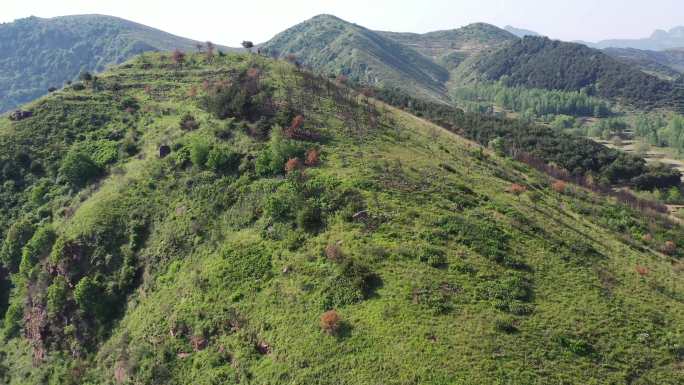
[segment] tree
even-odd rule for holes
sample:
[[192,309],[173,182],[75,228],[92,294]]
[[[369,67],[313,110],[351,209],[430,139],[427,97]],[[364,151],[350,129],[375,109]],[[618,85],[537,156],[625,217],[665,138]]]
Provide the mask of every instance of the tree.
[[173,63],[182,68],[186,56],[185,53],[178,49],[175,49],[172,54],[171,58]]
[[249,52],[251,53],[254,46],[253,42],[249,41],[244,41],[241,43],[243,47],[244,48]]
[[84,71],[79,74],[79,80],[86,82],[92,81],[93,77],[91,73],[87,71]]

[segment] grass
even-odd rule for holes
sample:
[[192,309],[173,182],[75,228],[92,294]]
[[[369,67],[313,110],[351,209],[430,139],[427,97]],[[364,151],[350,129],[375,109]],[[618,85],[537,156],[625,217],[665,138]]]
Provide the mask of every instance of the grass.
[[[141,106],[132,123],[139,153],[118,159],[104,178],[77,192],[54,186],[49,217],[64,240],[79,239],[88,249],[86,275],[117,283],[132,257],[136,273],[129,287],[118,288],[113,316],[95,323],[94,316],[64,309],[66,324],[51,320],[53,338],[46,337],[46,360],[33,366],[31,342],[22,337],[7,338],[0,347],[0,374],[6,383],[179,384],[257,383],[356,384],[584,384],[641,383],[678,384],[684,379],[682,345],[684,288],[673,258],[657,252],[659,245],[682,232],[573,186],[561,195],[550,188],[552,180],[522,165],[498,156],[419,118],[353,94],[341,99],[308,91],[311,79],[288,64],[253,56],[228,55],[206,65],[199,56],[189,58],[182,71],[154,56],[135,60],[101,76],[105,84],[119,83],[123,92],[62,91],[47,98],[49,104],[88,103],[99,98],[135,97]],[[263,70],[262,88],[272,87],[275,103],[282,106],[290,91],[309,128],[321,134],[321,165],[305,169],[306,179],[278,174],[258,177],[249,164],[271,144],[250,138],[236,121],[227,140],[214,135],[229,124],[202,109],[203,91],[190,98],[187,91],[206,80],[230,78],[252,66]],[[237,174],[224,174],[177,162],[179,154],[197,138],[242,154],[243,164]],[[273,205],[283,198],[291,211],[320,207],[322,224],[316,230],[298,226],[295,214],[274,217]],[[26,281],[15,275],[12,302],[25,300],[26,291],[52,274],[48,265],[37,265],[36,275]],[[330,309],[330,290],[340,299],[333,306],[343,322],[334,336],[321,330],[321,315]],[[195,132],[182,131],[179,121],[188,112],[201,124]],[[329,244],[339,245],[343,261],[329,260],[324,251]],[[175,148],[170,156],[160,160],[157,151],[162,143]],[[519,198],[507,192],[513,182],[528,188]],[[80,338],[63,331],[70,326],[89,338]],[[74,208],[72,216],[58,215],[64,205]],[[636,265],[648,267],[648,275],[636,274]],[[2,135],[13,136],[9,125],[3,122]],[[652,233],[650,244],[640,239],[644,232]],[[359,127],[344,116],[353,112]],[[115,244],[99,244],[103,236]]]

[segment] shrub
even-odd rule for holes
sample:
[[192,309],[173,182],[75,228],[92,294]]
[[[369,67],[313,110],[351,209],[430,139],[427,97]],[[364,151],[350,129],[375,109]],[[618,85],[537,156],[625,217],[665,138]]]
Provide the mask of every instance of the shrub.
[[526,187],[519,184],[513,183],[506,191],[516,196],[518,196],[526,192],[527,188]]
[[327,310],[344,306],[360,302],[367,298],[370,294],[378,278],[368,267],[350,259],[346,259],[339,265],[337,274],[329,279],[324,289],[322,307]]
[[82,187],[94,179],[101,175],[103,171],[91,157],[85,153],[79,150],[70,150],[62,161],[59,171],[64,180],[73,187]]
[[47,290],[47,310],[50,317],[55,317],[62,313],[67,301],[68,290],[69,290],[67,282],[65,278],[61,276],[57,276]]
[[320,326],[322,330],[326,333],[330,335],[335,335],[339,331],[341,324],[341,318],[339,314],[334,310],[330,310],[322,314],[320,318]]
[[135,98],[131,97],[127,97],[122,100],[122,101],[121,105],[123,110],[130,112],[134,112],[138,110],[139,106],[138,102]]
[[190,159],[193,165],[200,168],[204,166],[207,162],[210,150],[210,145],[205,141],[201,139],[195,139],[190,145]]
[[302,168],[302,164],[300,160],[297,158],[290,158],[285,164],[284,169],[286,173],[286,174],[290,174],[296,171],[298,171]]
[[191,131],[196,130],[199,128],[199,124],[191,114],[187,113],[183,115],[181,119],[179,124],[180,128],[186,131]]
[[309,203],[302,208],[297,215],[297,223],[300,228],[308,232],[316,233],[323,225],[323,221],[321,209],[315,204]]
[[14,272],[19,266],[22,253],[22,249],[33,235],[35,228],[28,219],[20,219],[12,224],[12,225],[7,232],[5,239],[0,250],[0,260],[5,267],[10,271]]
[[672,241],[666,241],[662,248],[663,253],[669,255],[674,255],[676,251],[677,248],[675,243]]
[[235,172],[239,166],[241,158],[239,154],[237,154],[226,148],[214,147],[210,151],[207,157],[206,166],[210,169],[216,172]]
[[5,314],[4,323],[4,331],[6,337],[13,337],[17,335],[21,327],[23,318],[23,307],[21,303],[13,302],[9,306]]
[[99,314],[99,310],[102,303],[102,294],[99,286],[96,281],[87,276],[82,278],[74,288],[73,294],[75,302],[83,312],[93,314],[97,317]]
[[511,334],[517,331],[516,323],[514,318],[506,316],[500,316],[495,319],[494,323],[495,329],[501,332],[507,333]]
[[51,249],[56,238],[56,234],[51,226],[47,225],[38,229],[23,249],[20,267],[20,272],[23,274],[27,274],[32,267],[39,261],[49,255]]
[[333,262],[341,262],[344,256],[343,255],[341,248],[336,244],[330,244],[326,246],[325,251],[325,255],[327,259]]
[[316,148],[311,148],[306,152],[305,161],[305,165],[311,167],[318,165],[319,161],[320,153]]
[[554,191],[558,193],[565,193],[567,188],[567,184],[563,181],[558,180],[553,183],[552,186],[551,186]]

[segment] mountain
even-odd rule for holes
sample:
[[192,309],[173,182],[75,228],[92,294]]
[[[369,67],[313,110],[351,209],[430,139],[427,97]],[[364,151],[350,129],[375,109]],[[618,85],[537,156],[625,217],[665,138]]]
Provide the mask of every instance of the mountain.
[[522,38],[526,36],[540,36],[542,35],[538,33],[530,30],[522,29],[517,28],[509,25],[507,25],[504,29],[509,32],[521,38]]
[[468,76],[472,76],[472,71],[486,81],[502,81],[509,86],[522,86],[532,88],[567,91],[579,91],[585,89],[590,93],[604,98],[616,100],[642,108],[661,107],[671,106],[673,102],[673,87],[672,83],[644,73],[637,68],[619,61],[600,51],[578,44],[551,40],[547,38],[528,36],[491,54],[481,55],[468,64]]
[[[11,292],[4,291],[0,375],[4,384],[231,384],[544,383],[682,383],[683,288],[681,284],[684,231],[655,213],[558,180],[534,170],[542,165],[528,154],[528,166],[485,149],[453,132],[486,129],[483,135],[505,135],[536,147],[540,157],[552,142],[567,151],[585,141],[564,135],[519,137],[526,130],[545,131],[513,121],[465,115],[442,104],[407,103],[406,108],[427,117],[444,115],[448,130],[288,63],[254,55],[209,56],[194,53],[174,64],[161,54],[144,55],[102,74],[96,83],[75,84],[21,108],[30,115],[0,120],[0,216],[2,276],[11,280]],[[592,143],[599,164],[617,151]]]
[[261,46],[262,51],[281,58],[294,55],[298,61],[323,73],[335,75],[344,75],[353,81],[377,86],[388,85],[396,85],[408,91],[432,98],[443,99],[445,94],[444,83],[448,78],[448,72],[428,58],[410,48],[380,34],[330,15],[320,15],[295,26],[279,34]]
[[388,32],[377,32],[384,36],[394,40],[419,52],[450,70],[455,68],[464,60],[474,54],[498,47],[517,39],[514,35],[495,26],[484,23],[474,23],[461,28],[449,30],[431,32],[423,34]]
[[141,52],[180,49],[192,52],[198,42],[176,36],[139,24],[110,16],[94,15],[80,15],[47,19],[32,17],[9,23],[0,24],[0,113],[32,100],[47,93],[50,87],[60,88],[64,83],[75,79],[81,71],[102,71],[109,65],[122,62]]
[[670,80],[675,79],[684,72],[684,49],[675,49],[660,51],[654,51],[640,50],[632,48],[607,48],[602,50],[607,54],[625,63],[637,66],[646,72],[651,73]]
[[607,48],[611,47],[616,48],[632,48],[644,50],[664,50],[676,48],[684,48],[684,26],[683,26],[673,28],[668,31],[662,30],[656,30],[649,38],[635,39],[623,39],[605,40],[595,43],[590,43],[593,48]]

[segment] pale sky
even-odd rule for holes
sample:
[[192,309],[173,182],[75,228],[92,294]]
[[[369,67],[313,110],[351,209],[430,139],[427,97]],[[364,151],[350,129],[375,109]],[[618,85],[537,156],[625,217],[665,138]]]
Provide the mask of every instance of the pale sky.
[[15,19],[31,16],[48,17],[75,14],[97,13],[121,17],[188,38],[238,47],[242,40],[264,42],[280,31],[318,14],[328,13],[372,29],[402,32],[426,32],[435,30],[456,28],[474,22],[486,22],[500,26],[511,25],[521,28],[530,29],[557,39],[594,41],[611,38],[637,38],[649,36],[654,29],[667,29],[684,24],[684,0],[436,0],[343,0],[249,0],[245,1],[171,0],[1,0],[0,22],[9,22]]

